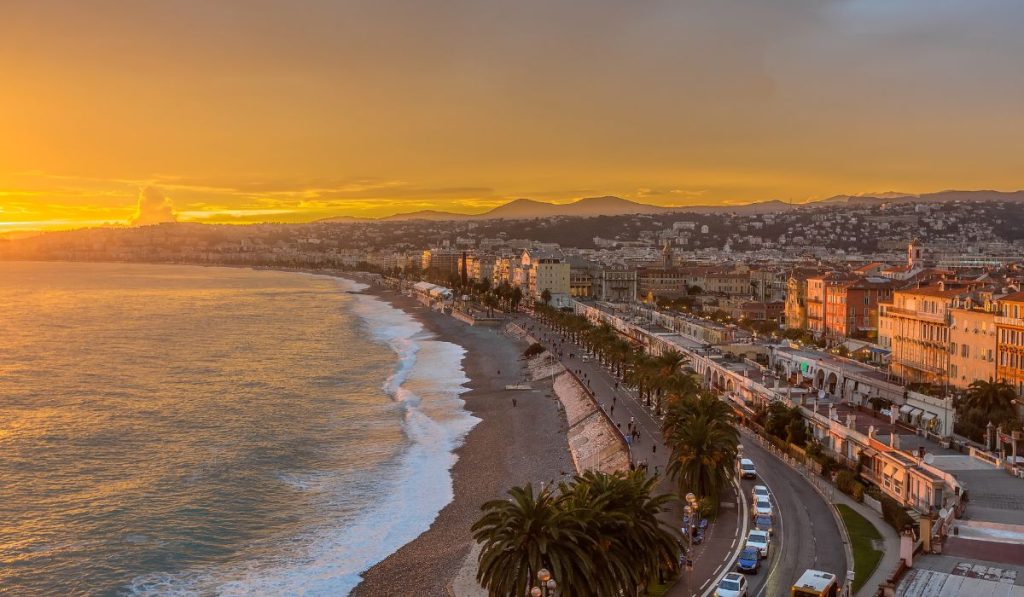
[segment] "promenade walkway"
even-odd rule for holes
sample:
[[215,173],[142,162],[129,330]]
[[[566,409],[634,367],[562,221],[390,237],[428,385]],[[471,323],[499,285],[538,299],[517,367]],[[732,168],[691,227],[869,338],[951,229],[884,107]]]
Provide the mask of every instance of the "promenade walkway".
[[[562,362],[568,369],[579,372],[578,376],[588,387],[617,427],[625,434],[631,420],[640,432],[639,439],[632,442],[630,450],[634,466],[645,461],[651,474],[658,473],[663,476],[658,489],[664,493],[675,493],[675,487],[664,474],[669,452],[661,438],[661,421],[645,406],[635,393],[627,389],[594,359],[583,360],[583,350],[538,320],[523,318],[517,322],[531,332],[542,345],[560,356]],[[681,597],[703,596],[711,593],[717,580],[732,563],[738,544],[738,533],[745,514],[734,489],[730,487],[722,497],[719,516],[706,534],[704,542],[695,548],[690,556],[694,564],[692,570],[684,572],[679,581],[667,591],[665,595]],[[681,533],[682,505],[677,503],[664,516],[667,522]]]

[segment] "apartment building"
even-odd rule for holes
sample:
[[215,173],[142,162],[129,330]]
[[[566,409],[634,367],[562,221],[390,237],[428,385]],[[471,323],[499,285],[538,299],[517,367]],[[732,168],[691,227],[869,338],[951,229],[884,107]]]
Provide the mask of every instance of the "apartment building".
[[571,291],[570,280],[570,266],[561,253],[557,251],[546,249],[528,249],[523,251],[519,271],[519,283],[526,287],[528,297],[536,301],[542,300],[543,293],[546,289],[552,296],[552,304],[558,305],[564,303],[568,304]]
[[1024,292],[1017,292],[1001,298],[997,305],[997,314],[995,318],[996,334],[996,378],[1013,386],[1019,396],[1024,396]]
[[647,267],[637,270],[637,288],[638,296],[642,298],[651,295],[656,297],[661,296],[673,298],[685,295],[687,292],[686,275],[677,268],[653,267]]
[[892,280],[881,278],[867,278],[846,282],[841,280],[830,286],[825,298],[824,308],[825,314],[824,326],[826,335],[832,339],[839,340],[846,338],[862,338],[873,339],[877,336],[878,324],[878,306],[883,302],[890,302],[895,285]]
[[638,280],[637,271],[632,269],[616,269],[604,268],[599,272],[595,290],[595,297],[602,301],[621,302],[631,302],[636,299],[638,291]]
[[938,286],[894,291],[892,303],[880,305],[879,335],[885,347],[892,349],[890,371],[906,383],[926,383],[940,385],[947,383],[950,362],[949,343],[949,315],[957,299],[966,297],[967,290],[961,288],[947,289],[942,284]]
[[996,315],[989,305],[976,305],[968,298],[966,301],[959,301],[949,312],[949,385],[965,390],[974,380],[989,380],[994,378],[996,371],[997,336]]

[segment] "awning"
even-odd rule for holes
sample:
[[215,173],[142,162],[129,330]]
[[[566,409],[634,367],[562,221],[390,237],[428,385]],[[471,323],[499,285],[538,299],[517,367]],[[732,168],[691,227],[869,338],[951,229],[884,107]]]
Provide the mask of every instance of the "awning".
[[913,406],[907,404],[903,404],[899,409],[900,414],[904,414],[905,415],[910,413],[914,408]]
[[919,408],[913,407],[910,413],[909,414],[910,419],[912,420],[917,417],[918,417],[924,412],[923,410]]
[[937,415],[935,413],[929,412],[926,411],[922,416],[922,422],[926,422],[937,418]]

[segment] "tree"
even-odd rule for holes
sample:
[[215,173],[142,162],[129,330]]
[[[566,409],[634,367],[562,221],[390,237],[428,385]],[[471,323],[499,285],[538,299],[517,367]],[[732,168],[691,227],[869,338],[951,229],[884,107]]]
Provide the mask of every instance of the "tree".
[[739,433],[734,424],[735,418],[730,407],[711,393],[705,392],[671,401],[663,425],[663,434],[671,452],[667,469],[669,476],[677,483],[680,494],[692,492],[703,498],[709,498],[716,508],[721,490],[731,477],[739,443]]
[[549,305],[552,298],[552,295],[549,289],[545,288],[541,294],[541,299],[545,305]]
[[1003,411],[1012,410],[1016,394],[1012,386],[1004,382],[999,382],[976,380],[969,385],[967,394],[964,403],[969,408],[990,411]]
[[563,587],[587,586],[588,578],[597,573],[588,554],[595,548],[593,539],[587,536],[584,522],[560,507],[559,498],[550,489],[543,489],[536,495],[531,484],[521,487],[514,487],[507,492],[511,499],[490,501],[481,506],[485,514],[471,528],[475,540],[483,545],[478,560],[477,581],[493,596],[526,595],[540,568],[548,568]]
[[525,595],[539,568],[548,568],[559,583],[561,594],[585,597],[599,597],[607,595],[637,595],[637,589],[660,571],[674,571],[677,560],[677,544],[672,533],[659,517],[673,497],[669,495],[651,495],[658,481],[657,477],[648,478],[640,471],[609,474],[590,471],[558,485],[558,494],[546,489],[535,496],[530,485],[512,488],[508,493],[513,499],[491,501],[483,505],[484,515],[472,528],[475,540],[482,544],[477,579],[493,596]]
[[523,298],[523,294],[522,290],[518,285],[512,289],[510,296],[511,311],[517,311],[518,307],[521,302]]

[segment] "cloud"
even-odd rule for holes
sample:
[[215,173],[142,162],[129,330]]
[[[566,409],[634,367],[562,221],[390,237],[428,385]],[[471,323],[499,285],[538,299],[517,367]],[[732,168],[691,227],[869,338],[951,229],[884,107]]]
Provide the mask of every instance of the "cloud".
[[136,212],[128,222],[133,226],[142,226],[177,221],[177,216],[172,201],[158,187],[148,186],[141,190],[139,195],[138,204]]

